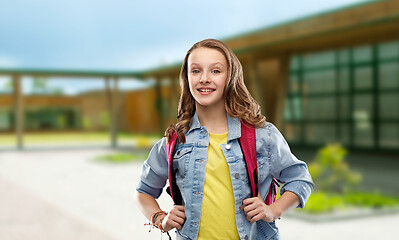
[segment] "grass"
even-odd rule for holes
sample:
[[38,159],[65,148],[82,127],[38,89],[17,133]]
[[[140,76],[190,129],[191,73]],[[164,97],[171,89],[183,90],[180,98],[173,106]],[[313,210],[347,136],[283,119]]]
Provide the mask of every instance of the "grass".
[[139,161],[143,161],[147,158],[148,154],[143,152],[141,153],[122,153],[106,155],[100,156],[95,158],[96,161],[110,163],[114,164],[127,163]]
[[343,210],[351,208],[372,208],[372,209],[388,207],[399,207],[399,197],[395,197],[387,196],[381,194],[375,193],[356,192],[339,195],[341,194],[331,194],[323,192],[318,191],[313,193],[306,204],[305,208],[300,210],[309,213],[315,214],[326,213],[339,210]]

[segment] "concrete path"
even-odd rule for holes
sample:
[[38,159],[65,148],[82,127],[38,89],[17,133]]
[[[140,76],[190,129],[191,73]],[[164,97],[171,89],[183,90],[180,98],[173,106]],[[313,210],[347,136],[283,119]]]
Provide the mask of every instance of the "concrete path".
[[[7,240],[61,240],[65,239],[108,240],[160,239],[160,234],[156,229],[149,233],[148,228],[143,226],[146,220],[137,209],[132,200],[132,195],[140,173],[141,163],[113,164],[100,163],[93,160],[96,156],[113,153],[111,150],[92,150],[86,150],[14,151],[0,152],[0,240]],[[399,214],[388,215],[341,221],[312,223],[286,217],[277,222],[283,239],[289,240],[312,239],[396,239],[399,234]],[[160,200],[161,207],[167,210],[172,203],[166,194]]]
[[18,186],[0,178],[0,239],[5,240],[49,239],[68,240],[72,239],[77,240],[95,239],[100,240],[111,240],[115,239],[102,231],[94,228],[58,208],[51,203],[44,200],[37,196],[33,193],[25,190]]

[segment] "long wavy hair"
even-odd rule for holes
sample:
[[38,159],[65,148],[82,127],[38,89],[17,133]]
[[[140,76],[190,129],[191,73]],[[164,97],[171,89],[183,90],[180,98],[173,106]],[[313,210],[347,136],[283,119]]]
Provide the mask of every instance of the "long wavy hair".
[[180,73],[180,81],[181,93],[177,111],[177,122],[168,127],[165,132],[165,136],[169,142],[172,132],[177,132],[179,142],[185,143],[185,133],[190,127],[190,122],[195,112],[195,101],[190,91],[189,87],[187,63],[190,55],[194,50],[201,47],[214,49],[222,53],[227,60],[228,66],[229,77],[225,86],[224,92],[225,104],[225,108],[227,112],[231,117],[235,117],[255,127],[263,126],[266,120],[265,116],[262,115],[260,106],[254,99],[246,87],[244,82],[242,66],[239,60],[227,44],[215,39],[206,39],[196,43],[188,50],[183,62]]

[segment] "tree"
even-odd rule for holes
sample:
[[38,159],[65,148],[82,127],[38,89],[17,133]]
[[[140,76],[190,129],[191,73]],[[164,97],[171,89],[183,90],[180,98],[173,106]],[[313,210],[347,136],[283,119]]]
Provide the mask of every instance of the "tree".
[[48,79],[44,78],[36,78],[36,76],[33,80],[32,91],[33,93],[40,94],[46,93],[48,86]]
[[6,92],[12,92],[13,88],[13,83],[11,79],[6,79],[5,83],[3,84],[2,85],[0,89],[2,89]]

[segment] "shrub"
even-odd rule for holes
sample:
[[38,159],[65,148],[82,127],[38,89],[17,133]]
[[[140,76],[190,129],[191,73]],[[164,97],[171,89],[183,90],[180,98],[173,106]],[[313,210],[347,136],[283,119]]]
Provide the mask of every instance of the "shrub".
[[314,161],[309,165],[309,171],[316,185],[316,189],[327,192],[338,193],[345,193],[351,190],[362,181],[362,177],[359,173],[351,171],[348,165],[345,160],[347,152],[341,145],[337,144],[330,144],[325,147],[319,150]]
[[310,197],[307,203],[306,204],[306,209],[305,207],[306,212],[315,213],[319,213],[330,212],[336,209],[343,208],[344,208],[345,204],[342,198],[341,198],[337,196],[331,196],[325,193],[321,192],[314,192]]
[[324,213],[353,208],[374,208],[395,207],[399,206],[399,198],[397,197],[386,196],[376,193],[355,192],[351,193],[341,194],[327,193],[318,191],[313,193],[309,198],[304,209],[298,209],[298,211],[303,211],[308,213],[317,214]]
[[346,202],[351,205],[358,206],[362,206],[374,208],[389,207],[391,207],[399,205],[399,199],[375,193],[376,194],[359,192],[357,193],[349,193],[344,196],[343,197],[345,202]]

